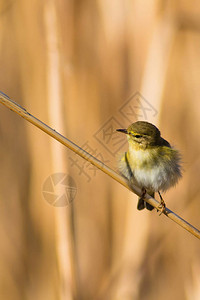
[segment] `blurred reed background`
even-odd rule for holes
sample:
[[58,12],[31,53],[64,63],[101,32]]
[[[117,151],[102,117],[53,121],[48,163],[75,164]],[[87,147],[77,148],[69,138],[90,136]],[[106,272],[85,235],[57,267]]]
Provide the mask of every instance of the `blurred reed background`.
[[[152,122],[160,128],[163,136],[182,152],[184,164],[184,176],[179,185],[164,195],[167,206],[200,229],[199,173],[200,169],[200,103],[199,99],[200,87],[200,3],[194,0],[192,5],[187,1],[145,1],[85,0],[73,1],[67,0],[25,1],[0,0],[0,61],[1,65],[0,80],[0,89],[37,117],[116,170],[117,153],[127,148],[125,137],[122,141],[114,132],[116,128],[125,127],[138,119]],[[200,299],[200,268],[199,241],[163,216],[159,217],[156,212],[136,211],[137,197],[40,131],[4,107],[0,105],[0,152],[1,156],[0,181],[0,241],[0,299],[82,299],[109,300],[150,299]],[[58,207],[49,204],[42,194],[45,179],[57,172],[71,175],[78,190],[74,199],[69,205]]]

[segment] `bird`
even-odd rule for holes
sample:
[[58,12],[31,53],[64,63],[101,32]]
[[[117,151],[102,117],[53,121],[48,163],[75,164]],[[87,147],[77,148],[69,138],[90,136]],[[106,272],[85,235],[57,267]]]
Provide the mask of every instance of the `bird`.
[[146,209],[151,211],[155,208],[144,200],[144,197],[147,193],[154,198],[155,192],[158,192],[160,199],[160,203],[161,213],[165,211],[166,206],[161,194],[161,193],[176,185],[179,180],[182,176],[182,165],[180,152],[172,147],[168,141],[161,137],[161,134],[158,128],[154,125],[145,121],[137,121],[129,126],[127,129],[116,129],[118,132],[126,134],[128,141],[128,151],[120,155],[118,165],[119,173],[126,178],[130,188],[133,184],[142,189],[142,194],[138,201],[137,208],[139,210]]

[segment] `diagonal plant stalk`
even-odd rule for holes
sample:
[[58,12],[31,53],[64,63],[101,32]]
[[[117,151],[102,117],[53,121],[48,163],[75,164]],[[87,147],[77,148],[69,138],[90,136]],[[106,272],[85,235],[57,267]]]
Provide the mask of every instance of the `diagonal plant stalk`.
[[[0,103],[1,103],[10,109],[15,112],[28,121],[64,145],[80,156],[88,161],[102,171],[108,175],[128,189],[135,193],[136,195],[141,196],[143,191],[136,186],[129,187],[125,178],[124,178],[109,167],[93,156],[71,141],[65,137],[60,134],[55,130],[50,127],[32,115],[25,109],[21,106],[12,100],[6,95],[0,91]],[[166,216],[178,224],[193,235],[200,239],[200,231],[182,218],[166,207],[165,211],[162,215]],[[163,212],[159,202],[153,198],[146,194],[144,200],[156,208],[157,210]]]

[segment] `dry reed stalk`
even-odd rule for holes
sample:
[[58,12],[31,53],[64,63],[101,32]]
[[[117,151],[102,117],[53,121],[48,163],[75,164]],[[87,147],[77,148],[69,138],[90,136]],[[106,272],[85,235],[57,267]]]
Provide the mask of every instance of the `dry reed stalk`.
[[[54,1],[47,1],[44,11],[44,20],[46,33],[47,55],[47,69],[46,67],[47,87],[48,111],[50,123],[55,125],[62,132],[64,132],[64,123],[62,111],[62,99],[60,65],[60,58],[58,34],[58,26],[56,8]],[[72,207],[65,209],[56,209],[55,212],[56,236],[56,249],[60,281],[59,282],[59,287],[60,299],[72,299],[76,298],[77,291],[76,282],[75,261],[74,254],[75,252],[73,248],[74,244],[74,236],[72,216]],[[57,170],[62,171],[65,173],[67,169],[67,164],[63,147],[59,144],[52,140],[51,141],[51,159],[52,173]]]
[[[171,51],[173,45],[176,32],[176,28],[175,25],[169,17],[165,16],[164,18],[159,18],[156,23],[152,35],[149,46],[148,53],[144,70],[144,74],[142,80],[141,88],[140,90],[142,94],[147,96],[150,99],[152,99],[151,103],[157,108],[160,107],[167,77],[167,70],[169,66],[169,62]],[[151,115],[149,120],[151,123]],[[156,117],[159,118],[159,113]],[[154,123],[155,121],[155,115],[154,117]]]
[[[88,161],[102,171],[111,177],[125,187],[133,192],[140,197],[142,195],[142,191],[136,186],[129,187],[125,179],[109,167],[74,143],[60,134],[55,130],[50,127],[32,115],[25,109],[12,100],[7,96],[0,91],[0,102],[7,107],[18,114],[25,119],[49,135],[80,156]],[[200,239],[200,231],[193,226],[182,218],[166,207],[165,213],[161,214],[166,216],[172,220],[185,229],[193,235]],[[144,200],[153,206],[159,211],[163,211],[159,206],[159,202],[147,194]]]

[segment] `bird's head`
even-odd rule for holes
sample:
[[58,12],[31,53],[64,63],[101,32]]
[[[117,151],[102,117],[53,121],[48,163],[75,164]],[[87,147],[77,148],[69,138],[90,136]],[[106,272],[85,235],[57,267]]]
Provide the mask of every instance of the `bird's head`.
[[128,142],[136,146],[143,148],[147,148],[147,147],[159,145],[160,139],[160,132],[157,127],[152,124],[148,122],[142,121],[137,121],[129,126],[127,129],[117,129],[118,132],[121,132],[126,134],[128,139]]

